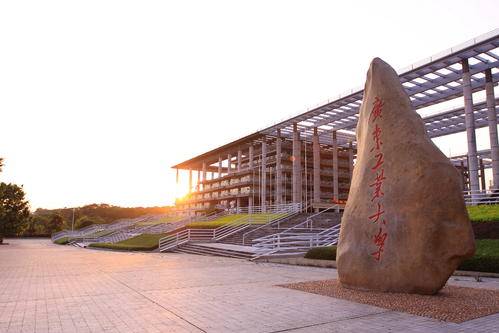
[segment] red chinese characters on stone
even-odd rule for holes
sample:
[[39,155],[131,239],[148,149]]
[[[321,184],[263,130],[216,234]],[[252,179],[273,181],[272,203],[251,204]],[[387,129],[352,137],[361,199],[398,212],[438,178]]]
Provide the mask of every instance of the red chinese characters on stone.
[[375,155],[376,160],[377,159],[376,163],[371,169],[371,170],[376,171],[379,167],[383,165],[384,162],[383,155],[384,157],[383,153],[380,152]]
[[373,242],[377,249],[376,251],[371,254],[377,262],[381,260],[386,239],[388,235],[384,228],[386,221],[383,216],[384,216],[385,212],[382,201],[384,194],[382,187],[383,187],[383,183],[386,179],[384,170],[382,167],[384,163],[384,155],[382,151],[382,129],[377,122],[378,119],[382,118],[382,113],[384,102],[376,96],[370,116],[370,120],[374,123],[374,131],[371,133],[372,137],[373,146],[370,152],[375,152],[375,163],[371,168],[371,172],[375,173],[375,178],[368,188],[373,188],[373,192],[371,202],[376,203],[377,211],[368,217],[369,221],[379,225],[379,231],[373,238]]
[[372,111],[371,110],[370,118],[372,118],[372,121],[375,122],[377,118],[382,118],[381,114],[384,103],[381,99],[376,96],[375,99]]
[[[369,216],[369,220],[374,223],[377,223],[382,217],[382,216],[385,212],[383,209],[382,204],[378,202],[377,205],[377,210],[373,215]],[[383,220],[382,218],[383,223],[384,225],[385,223],[384,218]]]
[[381,255],[384,250],[384,246],[386,239],[388,235],[385,231],[384,233],[383,230],[380,226],[379,230],[378,234],[377,234],[373,237],[374,243],[378,248],[378,250],[370,254],[378,261],[381,259]]
[[383,182],[386,178],[384,175],[384,169],[380,169],[382,170],[378,173],[377,174],[374,182],[369,185],[369,187],[374,187],[374,193],[372,198],[371,201],[373,201],[378,198],[382,197],[385,194],[382,192],[382,188]]
[[381,147],[382,143],[383,144],[381,140],[381,128],[377,125],[379,124],[375,124],[375,128],[373,132],[372,131],[373,140],[375,144],[371,150],[371,152],[375,150],[379,151]]

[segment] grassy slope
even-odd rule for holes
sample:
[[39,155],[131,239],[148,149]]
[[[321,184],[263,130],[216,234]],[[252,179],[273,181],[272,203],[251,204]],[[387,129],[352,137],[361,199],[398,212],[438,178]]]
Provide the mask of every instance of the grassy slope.
[[62,238],[61,238],[55,241],[54,243],[60,245],[64,245],[68,243],[71,239],[68,237],[64,237]]
[[459,269],[462,270],[477,271],[488,272],[492,272],[499,273],[499,239],[484,239],[482,240],[476,240],[476,251],[475,256],[470,259],[466,260],[460,265]]
[[[215,228],[231,223],[236,222],[239,218],[241,220],[240,224],[247,223],[247,219],[242,219],[244,216],[248,216],[248,214],[234,214],[232,215],[224,216],[218,219],[212,221],[202,222],[192,222],[187,225],[188,228]],[[252,222],[255,224],[263,224],[267,223],[269,219],[272,220],[285,215],[283,214],[253,214],[255,220]]]
[[476,222],[495,221],[499,221],[499,205],[479,205],[475,206],[467,206],[469,216],[471,221]]
[[120,242],[114,243],[94,243],[89,246],[95,247],[111,249],[115,249],[133,251],[151,251],[157,248],[159,239],[165,236],[165,234],[143,234]]
[[151,221],[141,222],[137,223],[137,225],[155,225],[165,223],[171,223],[179,221],[182,218],[180,217],[174,217],[168,216],[170,217],[164,217],[156,219]]

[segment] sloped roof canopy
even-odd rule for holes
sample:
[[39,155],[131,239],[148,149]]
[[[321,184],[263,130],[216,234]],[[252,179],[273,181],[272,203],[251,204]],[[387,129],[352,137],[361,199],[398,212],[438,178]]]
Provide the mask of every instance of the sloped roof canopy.
[[[485,85],[484,70],[491,69],[494,84],[499,81],[499,28],[453,48],[447,50],[413,65],[399,72],[399,77],[411,100],[413,107],[417,110],[462,96],[462,60],[468,59],[471,77],[471,84],[473,92],[483,90]],[[338,144],[345,147],[355,138],[354,134],[358,118],[358,113],[363,97],[363,90],[356,90],[343,95],[332,101],[306,112],[271,126],[232,143],[240,145],[242,139],[269,136],[277,136],[279,129],[283,138],[291,138],[295,122],[303,140],[311,141],[316,126],[322,145],[332,145],[332,131],[338,131]],[[464,107],[428,116],[423,118],[430,137],[436,137],[465,131],[464,118]],[[474,104],[476,128],[487,126],[486,109],[485,103]],[[198,162],[209,155],[218,153],[221,149],[226,150],[231,148],[229,144],[216,149],[174,166],[172,168],[184,168],[191,162]]]

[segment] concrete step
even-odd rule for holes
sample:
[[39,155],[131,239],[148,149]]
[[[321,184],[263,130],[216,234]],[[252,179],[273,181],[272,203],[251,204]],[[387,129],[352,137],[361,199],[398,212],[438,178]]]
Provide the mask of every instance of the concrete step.
[[189,243],[188,244],[184,244],[175,249],[173,252],[178,252],[194,254],[201,255],[209,255],[216,256],[229,257],[243,259],[248,259],[252,257],[252,253],[222,248],[218,248]]

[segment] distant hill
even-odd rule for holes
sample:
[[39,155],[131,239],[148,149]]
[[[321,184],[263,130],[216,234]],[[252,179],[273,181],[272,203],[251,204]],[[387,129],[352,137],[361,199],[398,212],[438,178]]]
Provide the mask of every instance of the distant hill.
[[[75,221],[79,220],[84,217],[90,218],[101,223],[110,223],[116,220],[126,218],[135,218],[143,215],[156,214],[166,214],[173,208],[169,206],[157,207],[122,207],[105,204],[91,204],[81,207],[75,208]],[[67,226],[71,222],[73,214],[73,208],[47,209],[40,208],[35,211],[33,215],[38,216],[49,216],[58,215],[62,217]]]

